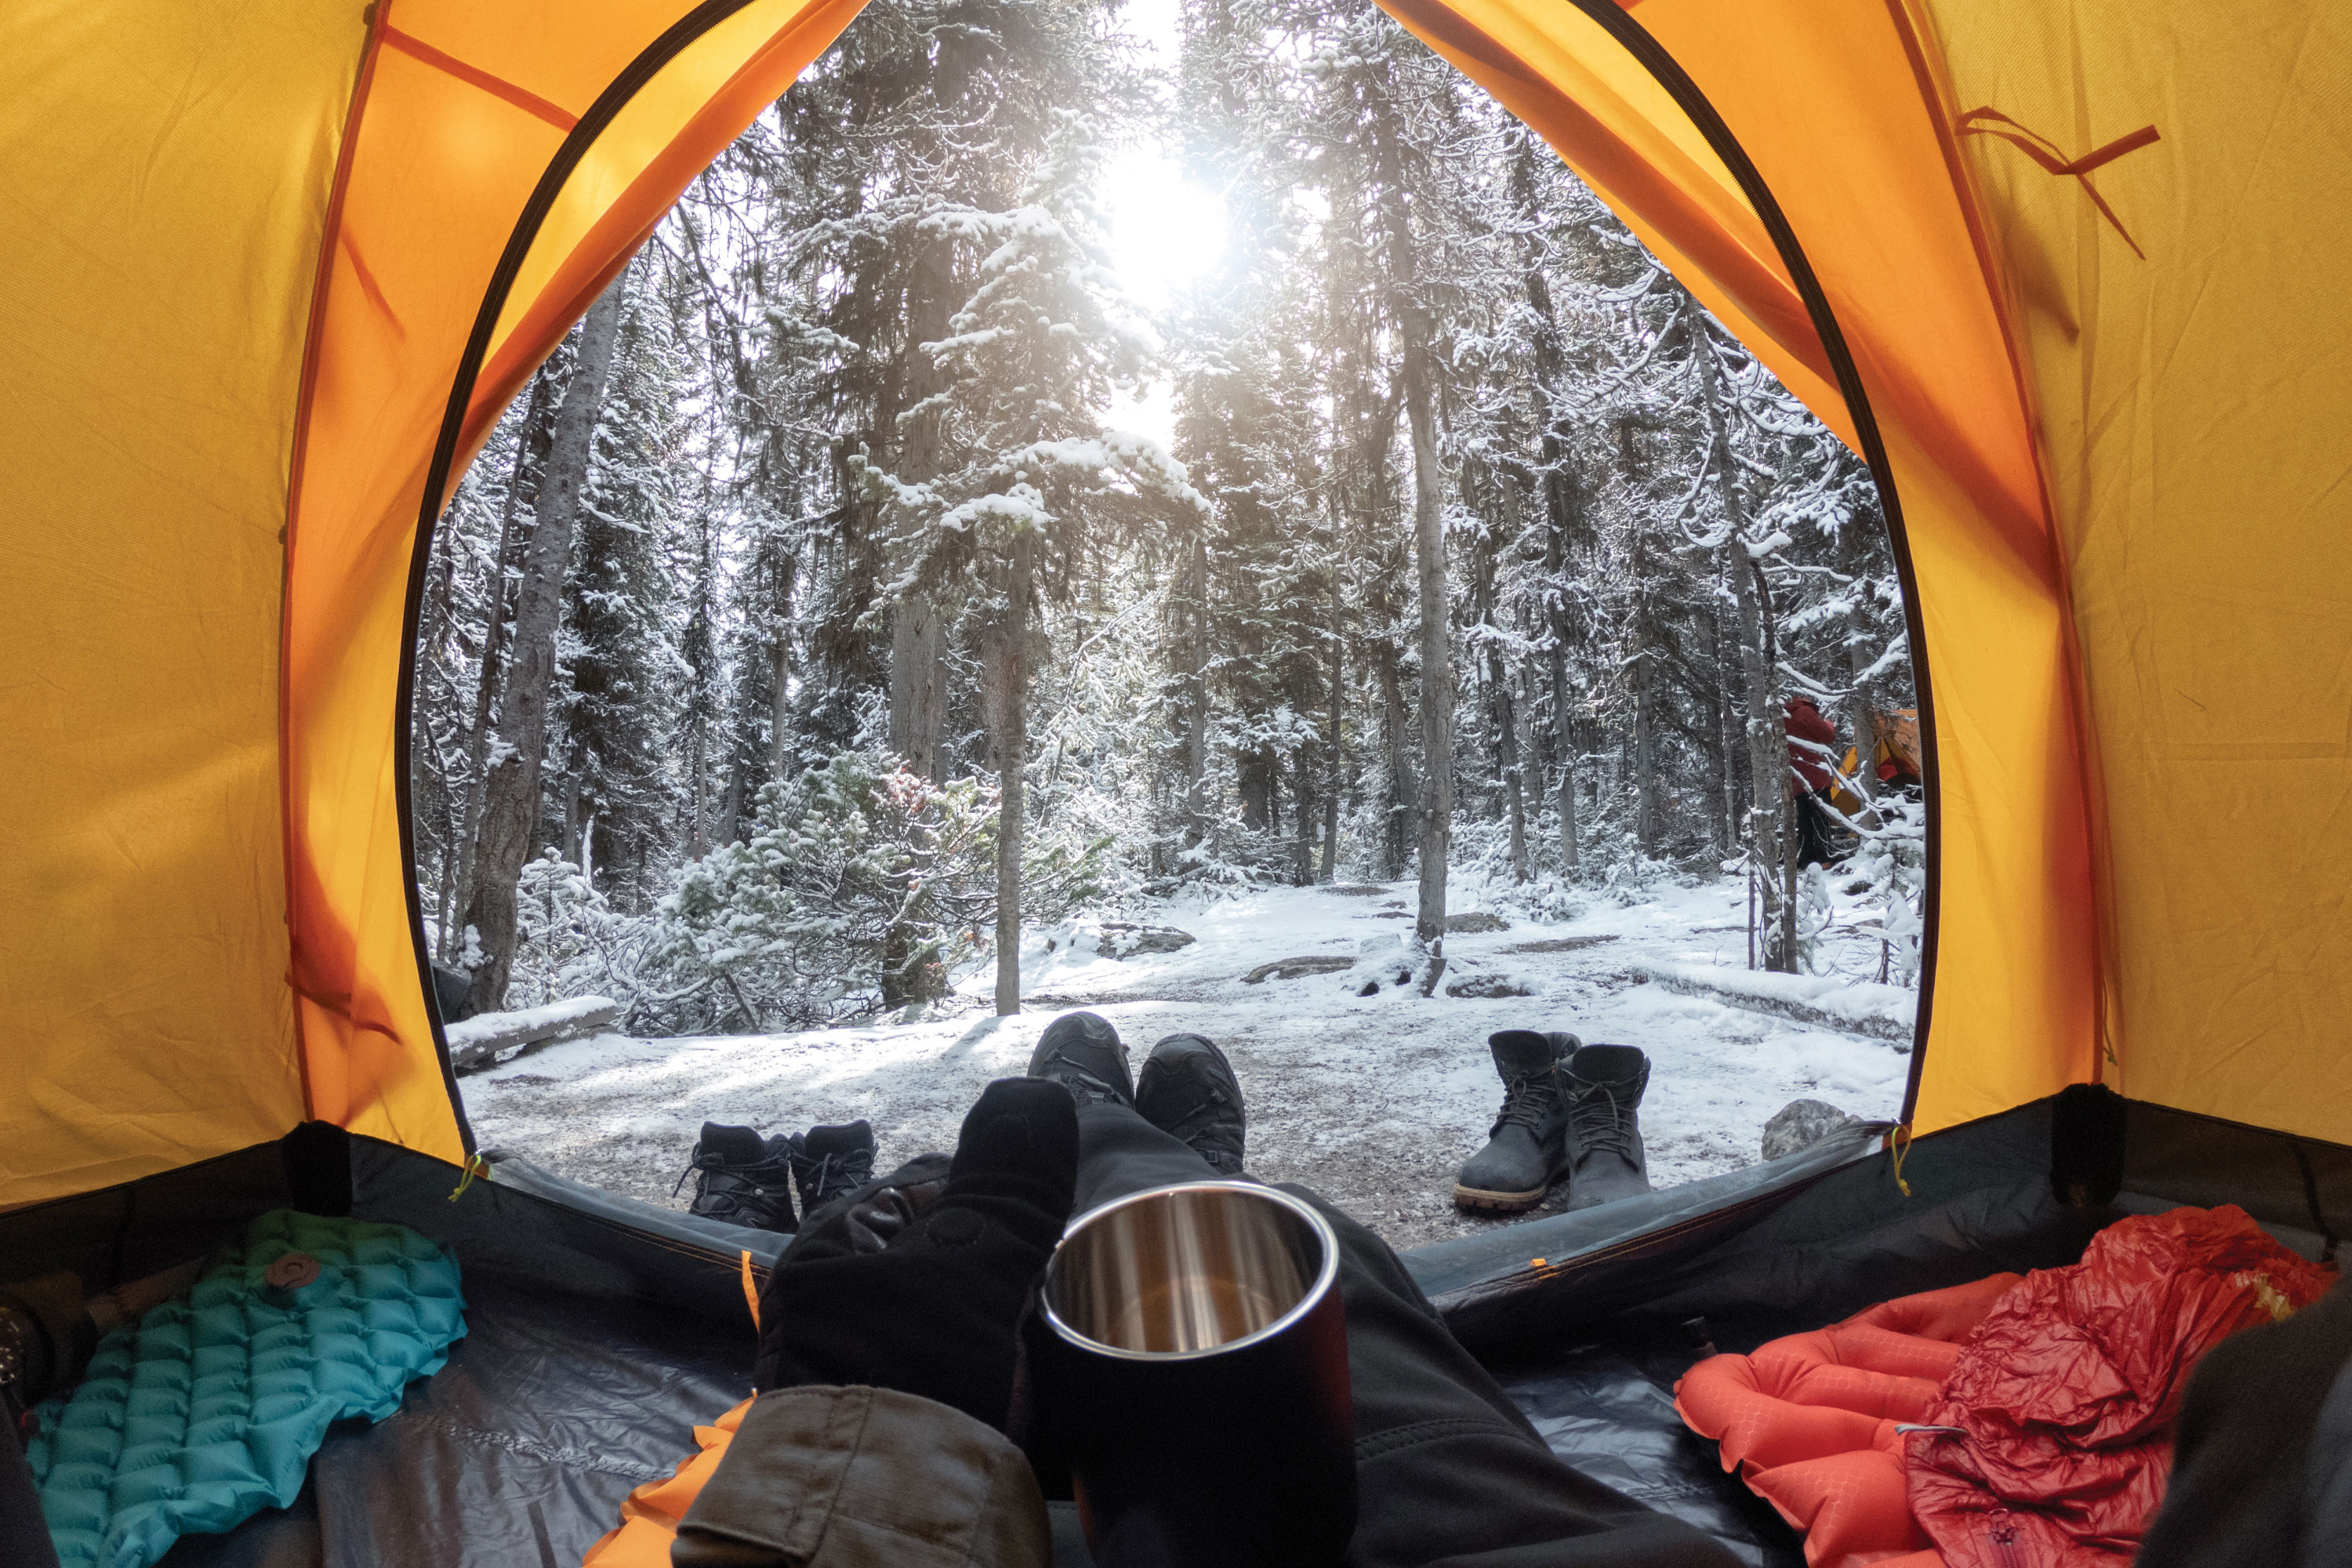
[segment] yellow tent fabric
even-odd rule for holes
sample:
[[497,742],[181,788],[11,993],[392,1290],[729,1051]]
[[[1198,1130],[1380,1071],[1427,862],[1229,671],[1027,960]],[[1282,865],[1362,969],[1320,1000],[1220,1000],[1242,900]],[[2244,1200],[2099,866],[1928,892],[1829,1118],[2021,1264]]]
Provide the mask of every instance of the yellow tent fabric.
[[[1937,821],[1934,966],[1914,1092],[1922,1132],[2100,1077],[2136,1098],[2352,1142],[2341,1016],[2352,979],[2344,800],[2352,777],[2352,511],[2339,361],[2352,333],[2331,220],[2352,185],[2347,6],[2298,0],[2129,7],[2112,0],[1388,0],[1394,14],[1534,126],[1889,485],[1912,564]],[[123,0],[19,0],[0,11],[0,336],[15,352],[0,389],[0,567],[13,592],[0,637],[8,765],[0,769],[0,1027],[17,1093],[0,1105],[0,1204],[78,1192],[249,1145],[312,1115],[454,1160],[465,1151],[418,973],[398,800],[396,723],[418,529],[508,400],[690,180],[849,21],[857,0],[266,0],[157,8]]]
[[456,1161],[466,1152],[418,975],[394,764],[407,585],[427,478],[467,347],[509,247],[518,253],[464,430],[467,450],[691,178],[823,49],[857,7],[815,0],[605,0],[493,5],[446,0],[183,5],[27,0],[0,9],[0,329],[9,343],[0,557],[14,605],[0,625],[0,687],[11,731],[0,792],[0,1029],[15,1093],[0,1100],[0,1205],[72,1194],[242,1148],[315,1116]]

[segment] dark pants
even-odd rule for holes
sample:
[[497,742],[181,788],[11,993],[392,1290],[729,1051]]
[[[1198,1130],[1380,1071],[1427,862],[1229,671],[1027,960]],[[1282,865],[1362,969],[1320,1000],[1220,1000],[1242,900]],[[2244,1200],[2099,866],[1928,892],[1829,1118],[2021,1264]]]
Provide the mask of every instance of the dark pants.
[[[1341,1246],[1339,1282],[1345,1306],[1360,1480],[1359,1523],[1346,1560],[1354,1568],[1568,1568],[1606,1563],[1630,1568],[1727,1568],[1737,1560],[1708,1537],[1594,1482],[1558,1460],[1489,1373],[1455,1341],[1387,1244],[1307,1190],[1286,1184],[1282,1189],[1314,1204],[1329,1222]],[[1217,1175],[1192,1150],[1122,1106],[1097,1104],[1081,1109],[1077,1211],[1148,1188]]]
[[1799,837],[1799,866],[1830,865],[1836,854],[1829,807],[1826,803],[1826,792],[1801,791],[1795,795],[1793,804]]

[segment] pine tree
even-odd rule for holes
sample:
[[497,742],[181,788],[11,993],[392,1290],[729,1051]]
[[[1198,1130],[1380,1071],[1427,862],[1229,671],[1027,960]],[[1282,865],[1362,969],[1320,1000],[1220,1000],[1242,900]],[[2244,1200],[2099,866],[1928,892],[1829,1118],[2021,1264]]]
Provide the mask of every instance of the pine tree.
[[890,521],[898,594],[923,593],[938,603],[963,583],[972,584],[1000,788],[996,1005],[1000,1013],[1017,1012],[1029,680],[1037,655],[1034,611],[1041,592],[1082,549],[1087,534],[1203,506],[1181,467],[1152,441],[1105,432],[1098,420],[1118,384],[1139,371],[1143,343],[1123,317],[1101,258],[1090,195],[1098,154],[1094,125],[1081,113],[1061,115],[1027,202],[1004,213],[969,211],[941,217],[966,237],[992,241],[974,293],[950,321],[950,335],[928,346],[949,381],[939,398],[942,449],[950,456],[935,477],[913,481],[865,461],[857,465]]

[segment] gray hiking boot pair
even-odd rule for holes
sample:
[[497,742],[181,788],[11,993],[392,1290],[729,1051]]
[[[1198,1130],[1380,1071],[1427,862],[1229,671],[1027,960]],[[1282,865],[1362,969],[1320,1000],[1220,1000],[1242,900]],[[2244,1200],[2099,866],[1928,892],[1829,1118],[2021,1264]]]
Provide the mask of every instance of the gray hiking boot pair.
[[1230,1063],[1217,1045],[1197,1034],[1176,1034],[1164,1037],[1150,1050],[1139,1079],[1130,1080],[1125,1047],[1108,1020],[1082,1011],[1059,1016],[1042,1033],[1025,1076],[1060,1082],[1082,1106],[1100,1102],[1121,1104],[1138,1111],[1148,1122],[1188,1144],[1223,1177],[1242,1174],[1246,1121],[1240,1086]]
[[1490,1051],[1507,1092],[1487,1145],[1461,1168],[1454,1192],[1460,1207],[1495,1213],[1517,1213],[1540,1205],[1554,1184],[1570,1182],[1569,1210],[1588,1208],[1650,1191],[1637,1111],[1651,1072],[1647,1058],[1639,1048],[1616,1045],[1585,1046],[1573,1033],[1506,1029],[1489,1037]]

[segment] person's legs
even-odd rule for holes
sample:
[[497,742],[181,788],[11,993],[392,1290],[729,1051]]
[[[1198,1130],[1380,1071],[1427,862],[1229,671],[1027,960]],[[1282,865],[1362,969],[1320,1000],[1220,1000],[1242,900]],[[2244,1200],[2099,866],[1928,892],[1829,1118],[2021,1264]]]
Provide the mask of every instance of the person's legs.
[[1797,831],[1800,867],[1826,864],[1830,852],[1827,826],[1821,802],[1815,793],[1810,790],[1799,789],[1792,794],[1790,805]]
[[[1733,1560],[1709,1538],[1587,1479],[1558,1460],[1489,1373],[1456,1342],[1387,1244],[1307,1188],[1284,1183],[1280,1188],[1311,1203],[1328,1219],[1340,1246],[1339,1286],[1346,1313],[1360,1479],[1359,1521],[1346,1561],[1353,1568],[1557,1568],[1604,1563],[1630,1568],[1709,1568]],[[1151,1187],[1219,1177],[1201,1156],[1125,1105],[1101,1101],[1080,1108],[1076,1212]]]
[[1184,1182],[1224,1179],[1197,1152],[1172,1135],[1150,1124],[1131,1107],[1104,1102],[1079,1107],[1079,1163],[1075,1212],[1081,1214],[1111,1200],[1135,1193]]

